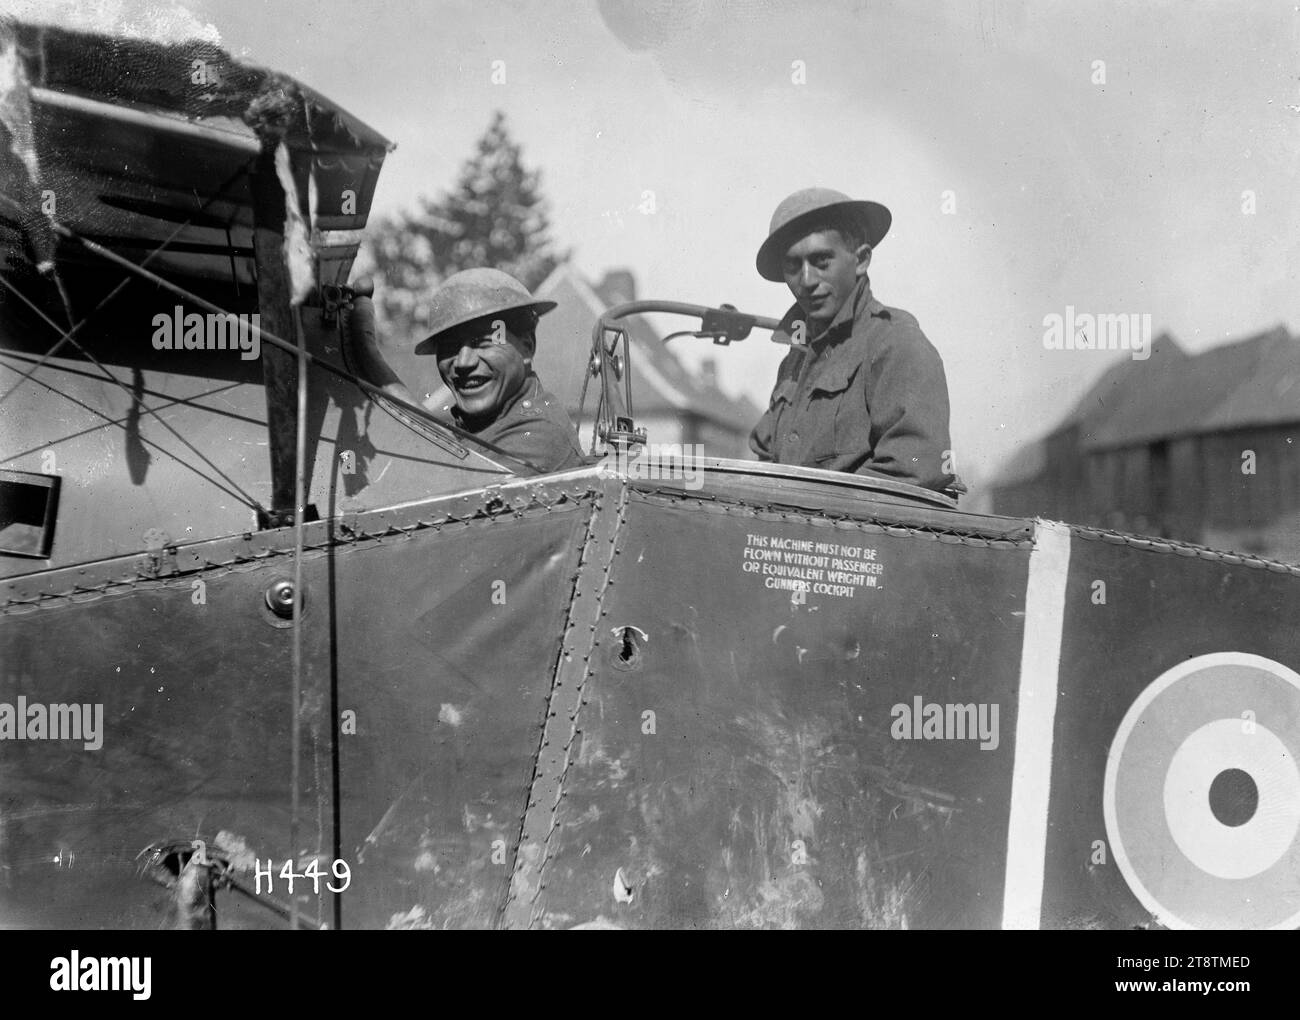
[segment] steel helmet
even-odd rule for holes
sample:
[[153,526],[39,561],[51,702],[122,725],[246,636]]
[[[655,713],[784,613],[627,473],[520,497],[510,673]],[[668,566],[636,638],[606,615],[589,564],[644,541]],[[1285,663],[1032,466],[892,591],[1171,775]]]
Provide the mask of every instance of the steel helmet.
[[488,268],[475,268],[456,273],[444,280],[431,296],[428,307],[428,328],[432,332],[414,348],[417,354],[435,354],[437,337],[451,329],[479,319],[531,308],[538,316],[556,308],[556,302],[535,300],[524,285],[505,272]]
[[865,229],[867,243],[875,248],[888,231],[893,217],[886,207],[876,202],[852,200],[847,195],[831,189],[816,187],[795,192],[780,203],[772,216],[768,237],[757,253],[756,264],[759,274],[765,279],[776,282],[783,281],[781,261],[788,248],[804,236],[816,221],[829,215],[846,214],[859,220]]

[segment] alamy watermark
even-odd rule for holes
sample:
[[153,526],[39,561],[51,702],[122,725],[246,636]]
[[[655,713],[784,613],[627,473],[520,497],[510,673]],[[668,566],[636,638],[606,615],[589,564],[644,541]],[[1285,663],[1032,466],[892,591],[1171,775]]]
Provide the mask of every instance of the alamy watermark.
[[99,750],[103,743],[103,704],[54,704],[28,703],[26,696],[18,696],[16,704],[0,702],[0,740],[67,740],[82,741],[85,750]]
[[1074,305],[1067,305],[1064,316],[1054,313],[1046,315],[1043,320],[1044,331],[1043,340],[1044,347],[1049,350],[1130,350],[1133,361],[1145,361],[1151,356],[1151,313],[1124,313],[1104,314],[1076,313]]
[[82,957],[79,951],[73,949],[67,957],[59,956],[51,960],[50,988],[55,991],[131,991],[133,1000],[148,1000],[151,995],[151,957]]
[[980,750],[995,750],[999,745],[999,705],[995,703],[926,703],[921,696],[915,696],[911,705],[899,703],[892,707],[891,736],[896,740],[980,740]]
[[158,312],[152,319],[153,328],[152,345],[157,350],[239,350],[241,360],[256,360],[260,355],[260,313],[244,314],[227,313],[215,314],[185,313],[182,306],[176,304],[171,314]]
[[610,456],[613,469],[632,478],[648,480],[681,479],[685,481],[684,488],[693,491],[701,489],[704,483],[703,444],[668,444],[650,443],[634,445],[629,448],[616,448]]

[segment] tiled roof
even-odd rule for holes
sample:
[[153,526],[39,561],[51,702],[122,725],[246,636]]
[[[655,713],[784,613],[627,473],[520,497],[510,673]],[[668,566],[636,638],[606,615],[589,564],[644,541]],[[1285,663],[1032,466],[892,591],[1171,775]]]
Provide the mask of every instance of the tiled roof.
[[[1099,406],[1097,410],[1088,409],[1081,423],[1081,442],[1087,449],[1109,449],[1139,445],[1166,438],[1290,421],[1300,421],[1300,344],[1280,326],[1261,334],[1192,355],[1155,350],[1146,362],[1127,361],[1105,376],[1085,400]],[[1098,410],[1110,403],[1105,414]]]
[[[1152,342],[1151,355],[1145,362],[1124,358],[1111,366],[1048,435],[1078,428],[1078,442],[1083,451],[1123,448],[1181,436],[1255,426],[1300,422],[1300,342],[1282,326],[1190,356],[1166,333]],[[994,485],[1008,485],[1038,476],[1045,465],[1045,437],[1020,446],[996,473]]]
[[[661,337],[643,317],[624,319],[630,335],[634,414],[638,416],[655,413],[693,414],[739,432],[751,430],[763,411],[744,398],[734,399],[686,368],[663,343]],[[536,298],[557,301],[557,308],[543,317],[538,328],[538,349],[533,363],[544,384],[572,412],[577,409],[585,371],[590,357],[591,331],[598,317],[611,306],[568,264],[559,266],[535,291]],[[598,394],[597,379],[590,380],[583,419],[590,420]]]
[[1054,434],[1076,426],[1085,442],[1109,422],[1127,414],[1136,406],[1140,406],[1160,379],[1171,371],[1171,367],[1189,357],[1169,334],[1162,334],[1151,343],[1151,355],[1147,360],[1139,362],[1126,357],[1112,365],[1075,405],[1064,419],[1050,431]]

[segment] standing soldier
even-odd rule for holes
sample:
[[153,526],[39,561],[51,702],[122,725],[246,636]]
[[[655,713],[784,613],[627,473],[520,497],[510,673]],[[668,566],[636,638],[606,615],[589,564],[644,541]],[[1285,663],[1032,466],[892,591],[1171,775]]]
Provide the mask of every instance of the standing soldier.
[[760,460],[891,478],[932,489],[964,491],[952,473],[948,395],[942,360],[910,313],[882,305],[872,296],[867,273],[873,251],[891,226],[891,212],[881,204],[856,200],[831,189],[811,188],[794,193],[778,205],[755,264],[763,279],[786,283],[797,302],[784,317],[778,334],[794,345],[781,364],[768,409],[751,434],[750,444]]
[[[538,318],[555,307],[555,301],[537,301],[518,280],[499,270],[483,268],[462,271],[447,278],[431,295],[428,320],[431,333],[414,348],[417,355],[434,355],[442,378],[455,402],[442,410],[461,429],[546,473],[584,466],[586,462],[579,448],[576,429],[560,402],[544,388],[532,368]],[[373,318],[354,307],[350,321],[364,375],[394,397],[416,404],[414,397],[383,359],[374,335]]]

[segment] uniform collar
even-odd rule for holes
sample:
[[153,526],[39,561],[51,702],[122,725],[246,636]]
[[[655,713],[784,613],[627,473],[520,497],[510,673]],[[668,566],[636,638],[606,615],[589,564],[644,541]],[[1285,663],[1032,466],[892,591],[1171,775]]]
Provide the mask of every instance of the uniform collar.
[[[817,345],[851,331],[853,323],[863,314],[875,316],[887,313],[885,307],[872,296],[868,277],[864,276],[858,280],[853,290],[827,328],[815,337],[809,339],[810,344]],[[795,322],[804,319],[804,314],[797,301],[785,314],[774,336],[785,338],[784,342],[789,343]]]

